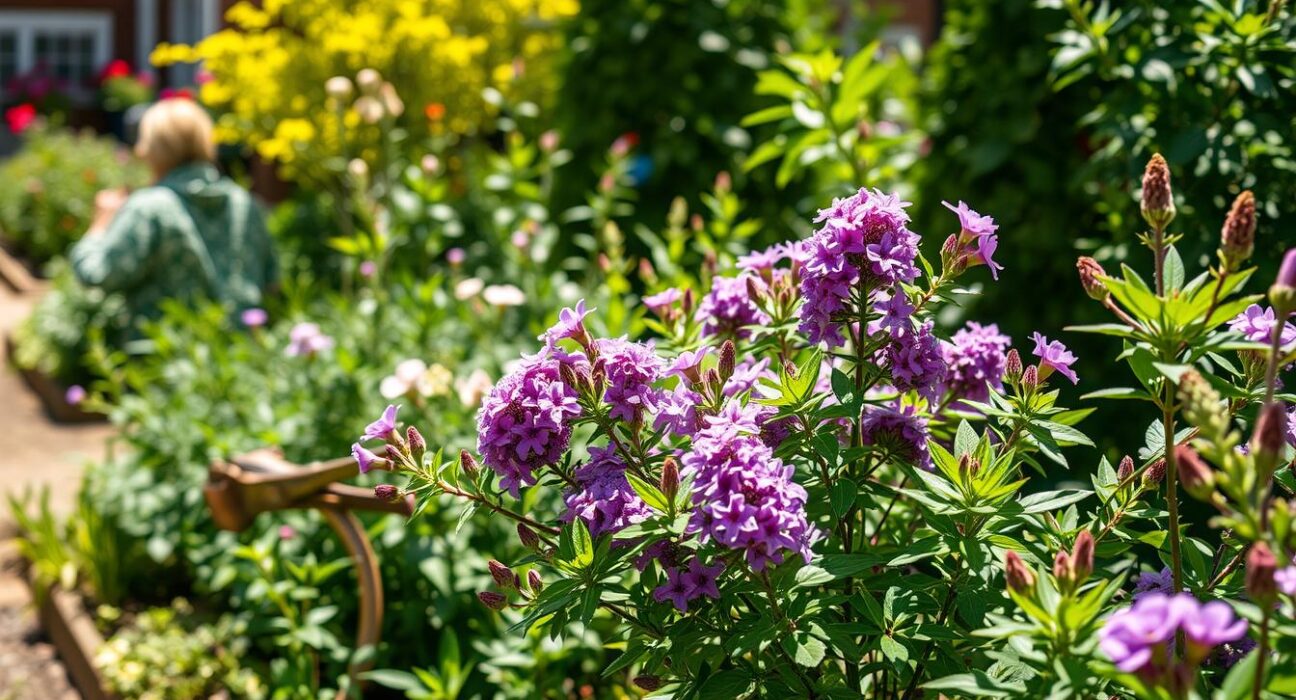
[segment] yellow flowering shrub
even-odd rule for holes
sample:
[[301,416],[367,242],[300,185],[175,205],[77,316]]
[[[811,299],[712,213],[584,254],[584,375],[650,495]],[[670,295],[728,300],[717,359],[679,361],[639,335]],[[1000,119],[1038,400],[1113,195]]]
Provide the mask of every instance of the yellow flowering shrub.
[[491,112],[481,93],[490,85],[509,98],[537,100],[554,91],[554,57],[562,39],[556,23],[578,11],[578,0],[265,0],[260,6],[239,1],[225,15],[230,26],[192,46],[160,44],[151,55],[155,65],[201,61],[206,76],[198,92],[199,100],[217,113],[217,138],[225,143],[247,142],[263,157],[281,163],[284,175],[307,182],[322,175],[322,164],[332,156],[376,158],[380,130],[390,125],[361,119],[350,99],[330,102],[324,87],[330,77],[341,75],[353,80],[361,69],[372,68],[391,84],[405,108],[397,120],[416,138],[438,129],[466,135],[479,130]]

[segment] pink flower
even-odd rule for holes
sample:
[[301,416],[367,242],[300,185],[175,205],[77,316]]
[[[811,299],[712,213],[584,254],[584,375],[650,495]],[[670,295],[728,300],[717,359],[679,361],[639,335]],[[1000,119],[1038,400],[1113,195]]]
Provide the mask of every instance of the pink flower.
[[33,124],[37,117],[37,112],[35,106],[29,103],[23,103],[11,108],[6,111],[5,116],[10,131],[15,134],[21,134]]
[[1059,341],[1050,341],[1040,333],[1036,332],[1031,336],[1035,343],[1033,354],[1040,358],[1039,378],[1042,382],[1051,371],[1056,371],[1074,384],[1078,384],[1078,377],[1070,366],[1076,361],[1076,357]]

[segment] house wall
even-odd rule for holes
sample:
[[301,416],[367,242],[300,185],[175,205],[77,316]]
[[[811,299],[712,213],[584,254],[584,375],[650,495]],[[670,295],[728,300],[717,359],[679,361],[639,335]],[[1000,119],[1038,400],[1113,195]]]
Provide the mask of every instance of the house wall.
[[135,31],[134,12],[135,0],[4,0],[0,7],[5,10],[66,11],[73,12],[82,10],[107,11],[113,14],[112,57],[126,60],[135,65]]

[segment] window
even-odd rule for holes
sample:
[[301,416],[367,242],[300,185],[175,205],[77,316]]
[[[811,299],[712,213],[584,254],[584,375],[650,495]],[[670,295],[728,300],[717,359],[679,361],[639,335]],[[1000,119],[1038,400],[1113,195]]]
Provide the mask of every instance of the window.
[[[195,44],[216,31],[219,26],[220,10],[218,0],[172,0],[170,20],[170,41],[174,43],[187,44]],[[197,83],[198,64],[177,64],[169,67],[169,83],[174,87],[186,87]]]
[[61,89],[74,96],[85,96],[92,88],[95,75],[112,57],[112,18],[109,13],[100,11],[14,11],[0,10],[0,85],[6,85],[15,77],[39,68],[59,81]]

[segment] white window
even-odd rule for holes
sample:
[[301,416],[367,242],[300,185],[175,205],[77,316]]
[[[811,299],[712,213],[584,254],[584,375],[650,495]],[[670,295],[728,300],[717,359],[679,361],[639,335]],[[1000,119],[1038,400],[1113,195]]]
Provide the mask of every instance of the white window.
[[0,10],[0,86],[7,86],[14,77],[39,69],[59,80],[61,90],[76,96],[84,96],[94,89],[94,78],[112,56],[113,17],[106,11],[20,11]]

